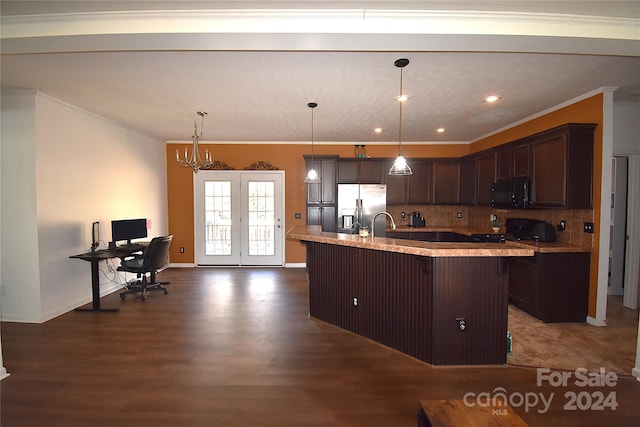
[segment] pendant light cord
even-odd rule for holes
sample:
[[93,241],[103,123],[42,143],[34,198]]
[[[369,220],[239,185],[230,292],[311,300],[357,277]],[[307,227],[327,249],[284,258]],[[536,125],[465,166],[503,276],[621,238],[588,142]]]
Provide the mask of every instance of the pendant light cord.
[[401,154],[402,132],[402,120],[403,112],[402,114],[403,107],[403,103],[404,101],[402,100],[403,94],[403,69],[404,68],[400,67],[400,88],[399,101],[400,105],[399,110],[399,151]]

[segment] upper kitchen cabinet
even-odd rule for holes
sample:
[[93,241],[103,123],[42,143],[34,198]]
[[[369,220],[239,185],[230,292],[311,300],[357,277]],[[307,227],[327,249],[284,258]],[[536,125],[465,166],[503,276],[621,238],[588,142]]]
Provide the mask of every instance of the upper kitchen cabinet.
[[382,176],[383,162],[379,159],[367,159],[359,160],[347,159],[343,160],[341,158],[338,162],[338,183],[382,183]]
[[496,180],[505,179],[510,179],[512,176],[512,164],[511,160],[512,156],[512,151],[510,147],[505,149],[499,150],[496,154]]
[[460,161],[457,159],[447,160],[435,160],[433,163],[433,204],[460,204]]
[[433,203],[433,161],[422,159],[412,159],[409,163],[413,171],[413,175],[408,176],[408,185],[407,200],[408,204],[415,205],[429,204]]
[[[387,205],[421,205],[433,203],[433,161],[429,159],[418,159],[406,159],[414,174],[407,176],[392,176],[385,173],[384,182],[387,186]],[[385,172],[390,168],[395,159],[388,159],[383,168]]]
[[592,192],[594,131],[596,124],[567,124],[533,136],[530,140],[531,174],[532,186],[532,201],[535,207],[554,207],[580,209],[592,207]]
[[476,202],[479,204],[490,204],[492,199],[492,189],[493,185],[496,180],[496,152],[492,152],[487,154],[481,154],[475,158],[476,168]]
[[460,163],[460,203],[465,204],[476,204],[476,165],[474,157],[464,157]]
[[[402,205],[407,204],[407,200],[408,176],[398,176],[388,175],[389,168],[393,165],[394,159],[387,159],[383,165],[383,183],[386,184],[387,190],[387,194],[386,201],[387,205]],[[409,163],[412,167],[412,161],[408,160]]]
[[511,176],[515,178],[518,177],[529,177],[530,175],[529,170],[530,148],[529,144],[515,144],[511,150],[511,157],[512,163]]

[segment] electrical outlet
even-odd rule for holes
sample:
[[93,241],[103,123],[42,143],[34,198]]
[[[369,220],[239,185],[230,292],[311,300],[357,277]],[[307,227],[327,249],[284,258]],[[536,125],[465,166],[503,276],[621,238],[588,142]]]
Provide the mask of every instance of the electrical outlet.
[[179,253],[184,253],[185,252],[185,248],[184,247],[180,247],[179,251],[181,252]]
[[301,219],[302,217],[301,213],[297,212],[296,214],[295,212],[295,219]]
[[358,297],[353,297],[353,306],[356,307],[358,306],[359,300],[358,302]]
[[406,216],[406,212],[402,211],[401,214],[401,218],[403,218],[403,220]]
[[566,222],[565,220],[561,220],[558,226],[558,231],[564,231],[566,228]]
[[461,212],[457,212],[457,217],[458,219],[462,218],[462,214]]
[[592,222],[584,222],[584,233],[594,233],[594,223]]
[[466,331],[468,326],[464,317],[459,317],[455,319],[457,323],[458,331],[460,332],[464,332]]

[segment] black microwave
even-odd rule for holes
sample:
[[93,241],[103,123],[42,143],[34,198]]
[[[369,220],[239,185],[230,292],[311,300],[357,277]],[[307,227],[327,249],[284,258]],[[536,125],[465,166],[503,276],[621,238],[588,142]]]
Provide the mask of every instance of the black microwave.
[[492,187],[492,198],[491,205],[496,208],[519,209],[525,209],[531,207],[531,183],[528,177],[520,177],[516,178],[497,180]]

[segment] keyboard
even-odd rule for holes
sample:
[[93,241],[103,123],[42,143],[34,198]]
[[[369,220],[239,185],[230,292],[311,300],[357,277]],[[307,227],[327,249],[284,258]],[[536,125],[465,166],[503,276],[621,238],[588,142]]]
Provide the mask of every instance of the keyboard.
[[135,244],[127,245],[128,244],[117,246],[117,250],[136,251],[143,250],[145,247],[145,245],[141,244],[137,244],[133,243]]

